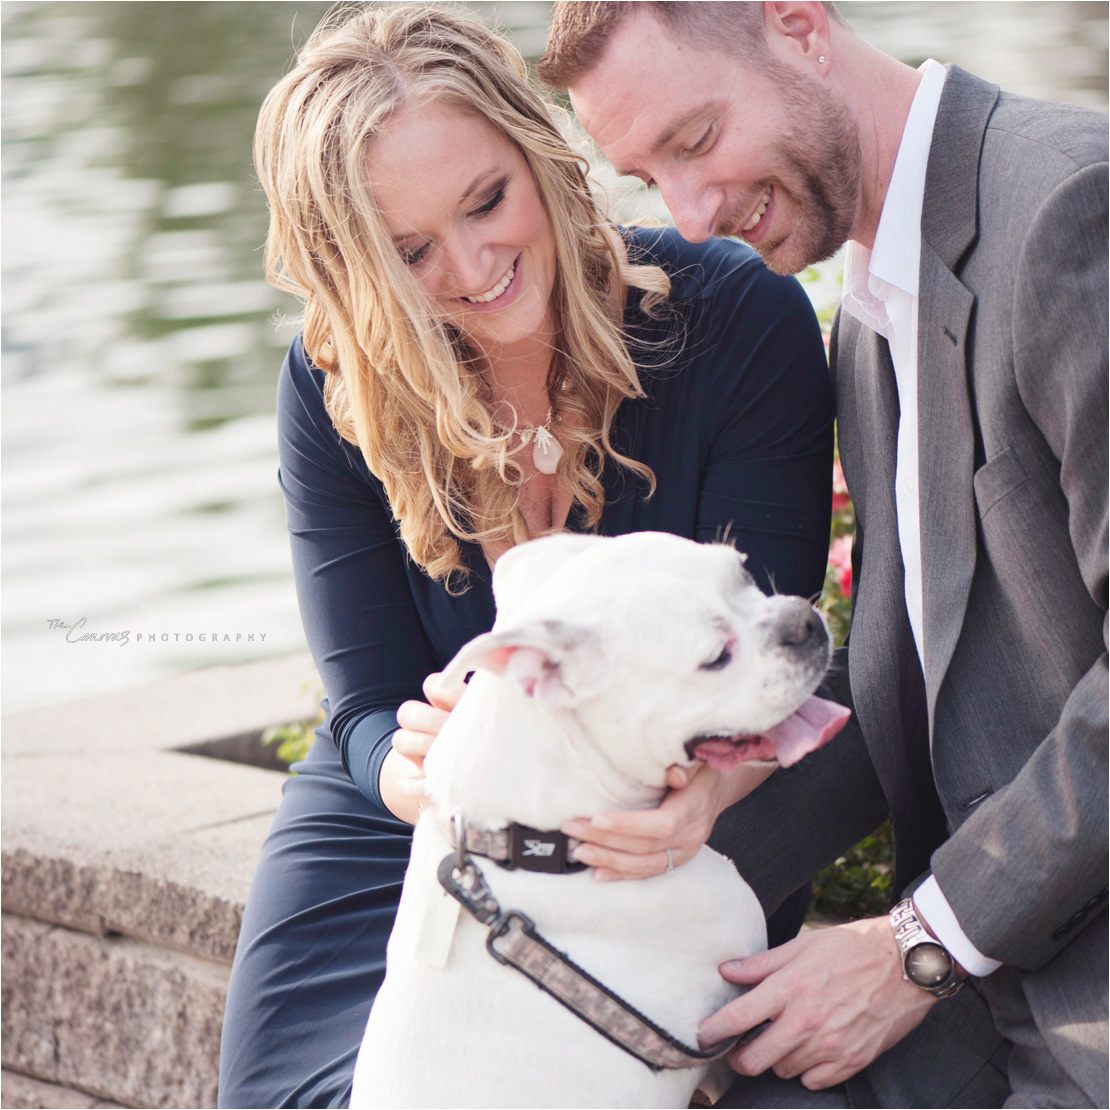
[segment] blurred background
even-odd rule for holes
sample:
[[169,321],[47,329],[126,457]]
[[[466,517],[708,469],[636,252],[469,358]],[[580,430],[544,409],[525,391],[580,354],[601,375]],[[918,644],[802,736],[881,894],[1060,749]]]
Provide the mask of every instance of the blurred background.
[[[6,713],[136,684],[180,670],[284,654],[305,648],[291,578],[277,470],[273,415],[277,371],[295,328],[298,305],[268,288],[261,276],[266,213],[251,167],[251,140],[258,104],[329,4],[286,2],[6,2],[0,8],[2,71],[2,697]],[[955,62],[1013,92],[1107,110],[1108,6],[1103,2],[841,3],[841,10],[866,38],[902,60]],[[465,4],[509,30],[528,57],[543,51],[548,3]],[[837,296],[837,263],[806,286],[826,313]],[[618,219],[652,211],[643,195],[623,187],[613,201]]]

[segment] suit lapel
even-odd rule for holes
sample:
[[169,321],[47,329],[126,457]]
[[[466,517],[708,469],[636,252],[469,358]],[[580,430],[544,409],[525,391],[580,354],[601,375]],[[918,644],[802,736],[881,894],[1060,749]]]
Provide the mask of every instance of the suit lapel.
[[974,311],[974,296],[957,278],[960,263],[978,236],[978,164],[985,128],[998,96],[998,89],[952,66],[946,80],[932,140],[923,207],[918,329],[919,483],[924,611],[923,615],[924,665],[930,722],[934,721],[936,700],[962,628],[976,557],[976,519],[973,486],[975,459],[974,415],[972,410],[968,338]]
[[[926,725],[925,692],[904,602],[904,571],[899,542],[895,495],[895,480],[899,402],[888,342],[850,318],[841,327],[838,350],[837,400],[841,456],[857,510],[863,553],[863,569],[858,582],[849,644],[851,684],[855,707],[878,776],[888,800],[896,834],[897,890],[928,866],[929,855],[945,834],[945,822],[933,784]],[[901,737],[901,743],[889,743],[891,737]]]
[[974,297],[922,244],[922,291],[928,271],[930,289],[920,300],[918,346],[919,489],[922,552],[924,665],[930,721],[934,719],[936,698],[961,630],[976,561],[976,521],[973,488],[975,439],[965,357]]

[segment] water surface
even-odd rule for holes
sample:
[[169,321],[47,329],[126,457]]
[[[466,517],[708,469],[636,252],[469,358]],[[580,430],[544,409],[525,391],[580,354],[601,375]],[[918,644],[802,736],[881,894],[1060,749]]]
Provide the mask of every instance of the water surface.
[[[266,211],[251,170],[250,143],[258,105],[305,34],[331,5],[319,3],[6,3],[0,9],[2,23],[3,687],[5,713],[125,686],[184,669],[302,650],[276,471],[273,417],[275,380],[298,307],[266,286],[260,273]],[[1018,92],[1107,108],[1106,3],[844,3],[842,10],[877,45],[914,64],[928,56],[957,62]],[[545,2],[470,5],[508,24],[526,55],[542,50],[549,7]],[[836,277],[828,274],[810,287],[822,305],[836,296]],[[653,210],[641,196],[623,194],[616,213]]]

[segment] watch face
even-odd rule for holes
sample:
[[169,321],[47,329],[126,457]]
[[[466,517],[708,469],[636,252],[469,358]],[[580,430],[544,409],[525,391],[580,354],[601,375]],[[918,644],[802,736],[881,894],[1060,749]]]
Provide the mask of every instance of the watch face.
[[947,951],[939,944],[923,943],[909,950],[905,956],[904,971],[911,982],[926,989],[941,986],[950,976],[953,969],[952,959]]

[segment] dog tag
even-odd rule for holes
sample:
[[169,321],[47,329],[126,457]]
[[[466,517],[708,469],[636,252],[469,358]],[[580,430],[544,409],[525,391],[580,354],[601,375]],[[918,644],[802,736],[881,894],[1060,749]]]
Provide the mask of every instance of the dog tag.
[[414,954],[417,959],[435,968],[445,968],[462,905],[444,889],[438,886],[430,895],[415,946]]

